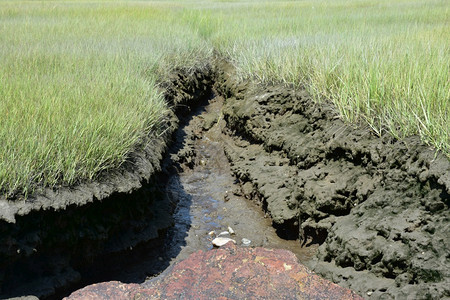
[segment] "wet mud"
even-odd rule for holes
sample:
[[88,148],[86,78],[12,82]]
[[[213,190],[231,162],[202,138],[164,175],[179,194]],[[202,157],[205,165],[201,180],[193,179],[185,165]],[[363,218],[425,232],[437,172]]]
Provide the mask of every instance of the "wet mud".
[[307,264],[323,276],[368,298],[439,299],[450,296],[450,218],[449,214],[450,196],[450,164],[447,158],[422,144],[416,136],[399,141],[389,136],[376,137],[369,129],[362,126],[351,126],[342,122],[330,103],[315,104],[306,92],[283,87],[267,87],[259,90],[246,90],[229,95],[224,108],[224,118],[235,142],[227,145],[226,152],[233,165],[232,169],[249,197],[260,199],[262,205],[270,215],[281,236],[288,238],[299,238],[302,245],[317,243],[321,245],[313,263]]
[[[231,172],[230,165],[224,151],[224,145],[232,142],[230,137],[224,134],[226,124],[222,114],[223,98],[219,96],[210,99],[206,105],[198,108],[179,130],[177,139],[184,142],[174,150],[170,157],[173,170],[167,184],[167,193],[173,202],[179,203],[174,215],[174,227],[169,230],[169,238],[165,253],[172,262],[183,260],[197,250],[209,250],[213,248],[212,240],[230,227],[234,233],[224,235],[236,241],[237,245],[253,247],[259,246],[273,248],[288,249],[295,253],[301,262],[310,261],[318,247],[299,247],[298,241],[282,239],[278,236],[275,229],[271,226],[271,220],[256,203],[248,200],[242,192],[240,186]],[[243,243],[242,239],[251,240],[250,244]]]
[[[340,120],[333,106],[325,101],[317,105],[305,91],[284,86],[264,86],[238,81],[231,64],[218,60],[215,65],[199,70],[180,70],[161,86],[173,111],[166,118],[166,129],[158,135],[158,144],[147,143],[141,155],[134,156],[140,168],[118,171],[122,183],[115,187],[107,183],[99,191],[93,184],[89,190],[70,188],[75,194],[48,192],[57,205],[26,204],[23,213],[4,210],[0,224],[0,298],[32,294],[46,298],[59,298],[84,285],[107,280],[141,283],[155,276],[170,265],[185,258],[195,251],[212,249],[212,238],[231,227],[235,233],[229,237],[244,247],[243,238],[250,240],[250,246],[288,249],[295,253],[300,261],[324,277],[369,299],[438,299],[450,297],[450,163],[447,158],[426,146],[415,136],[400,141],[386,135],[379,138],[363,125],[349,125]],[[152,146],[159,150],[151,155]]]

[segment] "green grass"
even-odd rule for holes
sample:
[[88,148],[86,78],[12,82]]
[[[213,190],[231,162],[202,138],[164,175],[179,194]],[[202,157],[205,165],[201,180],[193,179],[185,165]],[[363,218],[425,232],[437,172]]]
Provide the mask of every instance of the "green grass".
[[0,189],[9,196],[17,192],[28,193],[39,186],[55,186],[61,184],[74,184],[81,180],[95,178],[101,171],[119,166],[134,148],[142,136],[152,129],[157,130],[158,123],[168,108],[156,86],[156,74],[164,74],[164,69],[178,65],[196,64],[190,53],[209,53],[204,41],[194,35],[185,37],[183,25],[177,26],[169,5],[145,5],[129,3],[67,3],[57,2],[0,2],[0,147]]
[[214,50],[231,60],[237,68],[240,78],[269,83],[286,83],[306,87],[319,100],[327,98],[335,103],[344,119],[352,122],[364,120],[379,134],[386,130],[398,138],[415,134],[450,157],[450,86],[449,82],[450,66],[450,5],[444,0],[397,1],[377,0],[312,0],[306,1],[136,1],[0,1],[0,191],[7,195],[32,192],[36,187],[75,183],[87,179],[95,179],[101,171],[118,167],[148,131],[156,129],[167,108],[155,82],[165,79],[176,66],[194,67],[212,59]]
[[306,86],[317,99],[330,99],[335,103],[344,119],[353,122],[363,119],[380,135],[385,129],[398,138],[418,133],[427,142],[450,156],[450,86],[449,82],[450,68],[450,5],[448,1],[409,1],[317,0],[312,1],[249,3],[244,5],[222,6],[211,19],[220,19],[220,27],[210,39],[216,47],[233,59],[243,78],[252,78],[262,82],[283,82]]

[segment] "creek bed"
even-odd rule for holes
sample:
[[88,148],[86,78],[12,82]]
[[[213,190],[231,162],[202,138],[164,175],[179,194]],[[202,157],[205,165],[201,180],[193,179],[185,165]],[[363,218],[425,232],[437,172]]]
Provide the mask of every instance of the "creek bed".
[[222,101],[219,96],[210,101],[208,106],[199,108],[196,114],[179,130],[178,136],[185,136],[185,141],[180,150],[172,155],[175,161],[183,161],[179,164],[179,172],[171,176],[168,181],[167,191],[169,195],[178,205],[174,215],[175,226],[169,230],[169,237],[165,253],[172,261],[179,261],[198,250],[208,250],[212,248],[212,238],[231,227],[236,234],[230,236],[238,245],[245,246],[242,242],[243,238],[250,240],[250,246],[257,246],[287,249],[295,253],[300,261],[304,263],[312,258],[316,250],[316,246],[302,247],[298,240],[286,240],[279,237],[273,227],[270,219],[257,204],[244,197],[230,170],[230,164],[224,152],[224,143],[229,142],[229,137],[223,134],[225,123],[221,116]]

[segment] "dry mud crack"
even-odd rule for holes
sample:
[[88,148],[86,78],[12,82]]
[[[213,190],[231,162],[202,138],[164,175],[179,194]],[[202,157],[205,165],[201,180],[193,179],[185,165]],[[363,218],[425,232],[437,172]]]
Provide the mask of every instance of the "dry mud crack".
[[[200,151],[198,141],[213,136],[225,153],[237,182],[227,184],[235,197],[244,197],[257,204],[270,220],[278,235],[300,249],[319,249],[302,262],[329,280],[351,289],[366,298],[435,299],[450,297],[450,217],[448,211],[450,203],[450,164],[447,158],[423,145],[416,136],[400,141],[388,136],[375,137],[368,128],[351,126],[342,122],[330,103],[316,104],[304,91],[282,86],[253,86],[249,83],[235,81],[234,70],[228,65],[221,62],[212,67],[192,72],[181,71],[163,85],[167,100],[178,112],[168,117],[166,141],[158,149],[164,149],[167,142],[172,145],[162,162],[162,171],[158,173],[152,169],[153,177],[145,175],[139,181],[149,181],[131,195],[121,191],[112,192],[113,197],[94,197],[91,204],[73,205],[57,211],[34,211],[16,219],[16,224],[1,222],[0,275],[0,296],[17,296],[24,291],[10,287],[27,281],[41,268],[35,286],[45,281],[47,290],[39,291],[41,296],[47,296],[97,280],[113,280],[121,277],[101,277],[103,261],[116,261],[117,257],[142,257],[160,248],[167,252],[162,259],[145,263],[124,259],[124,265],[134,264],[154,270],[153,274],[163,270],[178,254],[181,258],[193,249],[178,249],[171,253],[164,238],[196,240],[185,233],[193,223],[173,227],[172,215],[179,200],[168,187],[180,184],[174,173],[199,169],[203,172],[211,172],[203,166],[212,154]],[[176,131],[183,116],[192,116],[197,105],[211,103],[204,108],[188,131]],[[98,268],[92,279],[80,280],[84,275]],[[14,272],[21,268],[28,271],[19,276]],[[273,247],[261,238],[260,245]],[[151,256],[162,258],[157,250]],[[197,229],[202,234],[211,228]],[[247,230],[265,230],[248,226]],[[228,200],[215,194],[220,201]],[[203,222],[212,226],[212,220]],[[225,180],[219,176],[213,180]],[[30,287],[28,291],[38,292]]]

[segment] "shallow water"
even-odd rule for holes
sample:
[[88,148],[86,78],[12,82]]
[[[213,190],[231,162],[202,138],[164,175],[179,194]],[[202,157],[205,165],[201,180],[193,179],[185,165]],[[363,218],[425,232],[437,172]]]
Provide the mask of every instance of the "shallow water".
[[[169,239],[166,245],[166,255],[171,258],[171,262],[182,260],[197,250],[208,250],[213,248],[212,240],[215,236],[231,227],[236,234],[230,236],[238,245],[245,246],[241,239],[245,238],[251,241],[249,247],[257,246],[287,249],[295,253],[301,262],[306,262],[311,259],[317,247],[301,247],[300,242],[295,240],[285,240],[278,237],[270,219],[256,203],[239,195],[239,188],[231,174],[230,165],[223,149],[223,144],[227,142],[227,136],[222,134],[224,123],[220,116],[221,104],[220,99],[213,99],[210,104],[199,114],[195,115],[182,130],[185,137],[190,143],[184,144],[182,151],[186,152],[186,148],[191,148],[195,154],[192,169],[183,164],[179,173],[172,175],[168,182],[167,191],[178,204],[174,216],[175,226],[169,231]],[[200,129],[215,116],[219,120],[208,131],[204,132]]]

